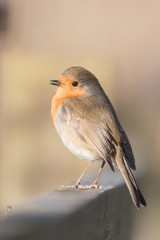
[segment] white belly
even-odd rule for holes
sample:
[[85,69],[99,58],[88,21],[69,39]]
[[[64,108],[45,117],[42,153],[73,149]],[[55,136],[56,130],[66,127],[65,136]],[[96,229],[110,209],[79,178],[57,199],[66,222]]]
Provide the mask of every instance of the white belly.
[[80,158],[84,159],[88,161],[95,160],[103,160],[98,156],[99,154],[93,150],[91,146],[81,140],[75,131],[75,130],[71,125],[70,123],[67,123],[63,116],[62,111],[62,107],[59,107],[59,108],[56,115],[55,122],[56,129],[58,134],[62,140],[65,146],[74,154]]

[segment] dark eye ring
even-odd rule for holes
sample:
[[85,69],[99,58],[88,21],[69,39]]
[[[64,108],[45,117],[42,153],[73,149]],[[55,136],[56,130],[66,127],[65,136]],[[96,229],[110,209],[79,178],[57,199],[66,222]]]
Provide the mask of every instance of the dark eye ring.
[[77,87],[79,83],[77,81],[73,81],[72,84],[73,87]]

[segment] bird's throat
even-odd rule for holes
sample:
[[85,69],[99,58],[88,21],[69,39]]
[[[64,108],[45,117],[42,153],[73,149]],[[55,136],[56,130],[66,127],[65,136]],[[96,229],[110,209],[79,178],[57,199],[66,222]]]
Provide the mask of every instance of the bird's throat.
[[56,94],[52,99],[51,108],[51,114],[53,123],[55,124],[55,118],[58,110],[61,104],[63,103],[64,99],[68,98],[77,97],[81,97],[85,96],[85,89],[77,91],[71,91],[71,89],[63,87],[58,87]]

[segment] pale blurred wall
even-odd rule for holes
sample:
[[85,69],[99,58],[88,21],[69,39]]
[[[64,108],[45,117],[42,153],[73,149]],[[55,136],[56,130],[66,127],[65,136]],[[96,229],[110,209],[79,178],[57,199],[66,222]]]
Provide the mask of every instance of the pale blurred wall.
[[[1,152],[1,188],[0,193],[2,210],[8,203],[15,207],[34,195],[50,191],[77,178],[87,163],[77,159],[62,144],[52,126],[50,115],[50,101],[56,89],[48,84],[50,79],[56,79],[65,68],[75,65],[80,65],[91,71],[98,77],[117,110],[119,117],[131,140],[139,167],[150,169],[150,175],[154,183],[159,182],[160,164],[157,157],[160,152],[160,129],[159,125],[160,115],[159,107],[160,97],[160,34],[159,30],[160,14],[160,1],[151,1],[140,0],[130,1],[124,0],[120,1],[94,0],[70,0],[66,1],[46,0],[42,1],[34,0],[5,0],[8,10],[8,27],[6,32],[0,35],[0,68],[2,103],[2,132],[1,139],[2,143]],[[154,218],[158,219],[157,207],[159,202],[156,191],[151,183],[150,190],[146,187],[146,194],[149,199],[153,197],[154,208],[148,207],[144,214],[140,215],[141,219],[140,226],[149,222],[150,211],[154,213]],[[151,223],[147,232],[137,230],[139,234],[136,239],[143,238],[155,231],[156,225]]]

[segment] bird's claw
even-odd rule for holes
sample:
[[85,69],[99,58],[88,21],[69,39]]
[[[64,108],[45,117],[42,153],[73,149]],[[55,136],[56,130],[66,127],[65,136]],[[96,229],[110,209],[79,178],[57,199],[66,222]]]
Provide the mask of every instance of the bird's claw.
[[103,185],[93,184],[89,186],[91,187],[89,188],[96,188],[101,189],[105,187]]
[[67,185],[62,185],[61,188],[66,189],[72,189],[77,188],[82,189],[86,189],[86,186],[88,185],[75,184],[74,185],[70,185],[66,186]]
[[89,185],[75,184],[73,185],[66,186],[62,185],[61,188],[66,189],[72,189],[76,188],[83,189],[90,189],[94,188],[101,189],[105,187],[103,185],[99,185],[95,184]]

